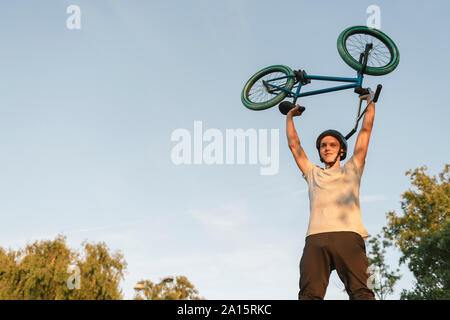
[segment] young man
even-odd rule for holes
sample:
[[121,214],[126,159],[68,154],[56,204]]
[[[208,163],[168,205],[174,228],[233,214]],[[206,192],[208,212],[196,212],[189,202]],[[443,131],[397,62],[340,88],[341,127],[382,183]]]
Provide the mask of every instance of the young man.
[[289,147],[308,185],[310,204],[310,213],[309,224],[303,253],[300,263],[300,290],[298,296],[299,300],[314,299],[324,299],[331,271],[336,270],[345,287],[350,299],[363,299],[374,300],[374,293],[367,287],[368,273],[368,260],[366,256],[364,239],[368,237],[368,233],[362,223],[359,201],[359,191],[361,175],[363,171],[375,114],[375,105],[368,95],[360,98],[368,101],[368,105],[362,126],[357,138],[353,155],[342,167],[340,161],[346,159],[347,149],[347,143],[344,137],[338,132],[334,130],[327,130],[318,137],[316,144],[321,161],[325,163],[325,170],[310,162],[301,146],[299,138],[294,126],[293,117],[302,115],[299,104],[287,113],[286,124],[286,130]]

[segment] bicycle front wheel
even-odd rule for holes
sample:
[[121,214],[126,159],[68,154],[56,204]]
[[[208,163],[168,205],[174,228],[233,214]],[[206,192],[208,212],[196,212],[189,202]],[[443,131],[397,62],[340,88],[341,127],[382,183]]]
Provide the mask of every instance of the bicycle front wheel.
[[288,94],[286,90],[290,91],[294,85],[295,80],[295,76],[293,72],[289,67],[282,65],[273,65],[265,68],[259,71],[249,79],[242,90],[241,99],[242,103],[248,108],[252,110],[262,110],[267,109],[281,102]]
[[359,61],[360,54],[364,52],[366,44],[372,43],[373,45],[372,49],[370,50],[366,68],[364,73],[370,75],[374,75],[378,76],[387,74],[393,71],[397,66],[399,62],[399,52],[394,42],[384,33],[376,29],[369,28],[365,26],[354,26],[346,29],[339,35],[337,42],[337,49],[344,62],[357,71],[361,71],[362,65]]

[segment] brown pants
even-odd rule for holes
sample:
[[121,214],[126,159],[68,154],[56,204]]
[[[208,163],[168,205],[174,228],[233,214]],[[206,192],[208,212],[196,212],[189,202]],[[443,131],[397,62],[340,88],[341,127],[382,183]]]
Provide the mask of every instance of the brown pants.
[[347,292],[351,300],[375,300],[374,293],[367,287],[367,281],[369,277],[368,270],[368,260],[366,256],[365,244],[363,239],[357,232],[329,232],[311,235],[306,237],[305,245],[300,263],[300,290],[298,296],[299,300],[323,299],[325,295],[329,280],[330,275],[332,270],[336,270],[341,280],[344,284]]

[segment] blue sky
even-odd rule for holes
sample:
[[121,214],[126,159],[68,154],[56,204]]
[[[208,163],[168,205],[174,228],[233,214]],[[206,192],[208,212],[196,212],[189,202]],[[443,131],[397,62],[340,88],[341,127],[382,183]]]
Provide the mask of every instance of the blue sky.
[[[426,165],[430,174],[440,173],[450,157],[446,142],[449,136],[449,53],[449,1],[344,1],[281,1],[276,3],[265,1],[41,1],[8,1],[0,4],[0,38],[2,42],[0,65],[0,212],[3,222],[0,227],[0,246],[17,248],[35,240],[54,238],[59,233],[66,235],[70,246],[78,249],[82,241],[105,241],[112,250],[122,250],[129,269],[122,285],[127,300],[133,297],[133,285],[142,278],[156,281],[168,275],[185,275],[207,299],[297,299],[299,267],[308,221],[309,206],[306,185],[289,151],[284,134],[285,120],[276,107],[260,112],[248,110],[240,103],[240,93],[246,80],[258,70],[269,65],[282,64],[314,74],[351,77],[357,74],[341,60],[336,48],[338,34],[349,25],[366,25],[368,6],[375,4],[381,8],[381,29],[395,41],[400,51],[400,64],[394,72],[382,77],[365,76],[364,84],[375,88],[378,83],[383,84],[361,186],[361,208],[366,229],[374,236],[386,224],[385,213],[391,210],[400,211],[400,196],[410,185],[404,171]],[[174,165],[170,152],[177,143],[170,140],[173,131],[182,128],[193,133],[194,121],[202,121],[203,129],[256,129],[279,130],[279,172],[274,175],[260,175],[259,165]],[[331,127],[347,133],[353,127],[358,98],[349,90],[305,98],[301,102],[308,110],[295,122],[305,151],[313,162],[320,163],[313,143],[319,133]],[[81,8],[81,30],[68,30],[66,8],[73,4]],[[327,292],[326,299],[347,299],[334,272]],[[403,277],[393,298],[398,297],[401,289],[411,289],[413,278],[402,266]],[[395,267],[399,256],[398,252],[391,251],[387,260]],[[348,146],[353,149],[355,138],[351,138]]]

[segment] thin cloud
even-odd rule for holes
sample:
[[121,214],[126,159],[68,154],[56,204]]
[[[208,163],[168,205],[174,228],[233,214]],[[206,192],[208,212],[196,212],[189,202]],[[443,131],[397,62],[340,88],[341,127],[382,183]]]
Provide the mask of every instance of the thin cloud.
[[386,196],[382,195],[362,195],[364,196],[360,196],[360,202],[363,203],[373,202],[384,201],[388,200],[388,198]]
[[303,194],[308,192],[308,188],[301,188],[303,189],[298,189],[294,191],[294,195],[298,195]]
[[216,209],[191,209],[187,211],[187,214],[193,218],[198,222],[208,228],[211,228],[219,230],[226,230],[234,228],[243,225],[247,220],[248,214],[247,210],[245,206],[241,204],[232,204]]

